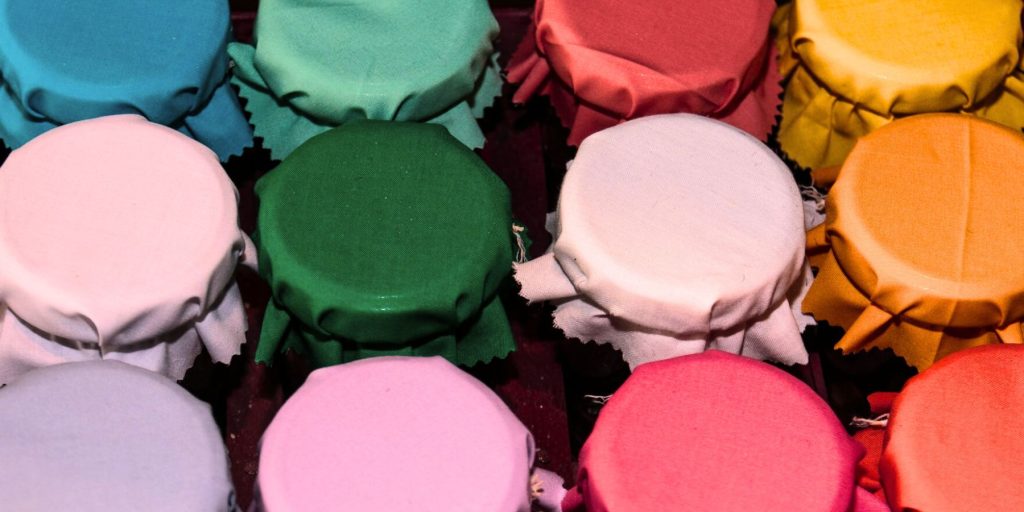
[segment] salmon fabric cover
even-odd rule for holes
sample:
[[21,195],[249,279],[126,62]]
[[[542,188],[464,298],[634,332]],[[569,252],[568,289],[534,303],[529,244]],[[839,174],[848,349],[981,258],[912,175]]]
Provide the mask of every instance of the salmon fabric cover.
[[1020,412],[1024,402],[1024,347],[998,345],[972,349],[950,356],[911,380],[894,403],[880,470],[886,494],[894,510],[913,510],[922,512],[1024,510],[1024,490],[1018,473],[1024,453],[1024,416]]
[[769,23],[776,4],[768,0],[703,0],[686,2],[591,0],[583,4],[570,0],[537,0],[531,29],[508,66],[508,81],[521,85],[513,100],[521,104],[539,93],[548,96],[564,124],[571,128],[569,143],[575,146],[592,133],[629,119],[648,115],[681,112],[702,114],[723,120],[765,141],[775,121],[781,94],[774,47],[769,38]]

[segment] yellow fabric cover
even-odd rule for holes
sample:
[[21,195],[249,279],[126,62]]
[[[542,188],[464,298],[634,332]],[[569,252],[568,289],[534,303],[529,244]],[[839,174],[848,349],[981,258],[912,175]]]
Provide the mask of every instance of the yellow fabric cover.
[[973,114],[1016,128],[1024,127],[1024,72],[1021,68],[1021,0],[797,0],[778,9],[773,21],[781,56],[779,69],[788,80],[778,138],[783,150],[803,167],[840,165],[858,138],[902,116],[934,112],[960,112]]

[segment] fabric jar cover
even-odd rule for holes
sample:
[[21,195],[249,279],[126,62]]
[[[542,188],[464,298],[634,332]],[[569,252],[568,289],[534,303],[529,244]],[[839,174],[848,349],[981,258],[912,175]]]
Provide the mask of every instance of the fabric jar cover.
[[712,351],[645,364],[637,368],[601,411],[593,431],[580,452],[577,484],[562,501],[565,512],[617,512],[665,510],[697,510],[713,512],[780,511],[888,511],[883,502],[855,485],[854,469],[863,450],[850,438],[828,406],[807,385],[770,365],[718,351]]
[[776,66],[777,54],[769,36],[770,19],[776,4],[770,0],[703,0],[690,2],[590,0],[585,5],[573,0],[537,0],[531,29],[508,65],[508,81],[521,84],[513,99],[520,104],[537,94],[547,95],[563,123],[570,128],[569,143],[575,146],[592,133],[630,119],[648,115],[681,112],[702,114],[723,120],[765,140],[774,125],[782,91]]
[[350,123],[310,139],[256,185],[260,203],[256,241],[260,247],[261,271],[271,287],[273,299],[267,306],[256,360],[270,363],[278,352],[290,349],[305,353],[316,367],[377,355],[441,355],[458,364],[469,365],[507,355],[515,348],[510,327],[497,292],[510,272],[515,248],[508,189],[477,155],[436,124],[361,121]]
[[229,8],[226,0],[167,0],[143,3],[136,0],[7,0],[0,8],[0,140],[15,148],[53,127],[76,121],[116,114],[141,114],[153,122],[173,127],[212,148],[223,161],[252,144],[252,131],[228,82],[228,58],[226,47],[230,37]]
[[0,391],[0,489],[0,500],[5,510],[30,511],[74,510],[83,512],[174,511],[230,512],[237,510],[225,447],[209,407],[170,380],[156,374],[115,361],[92,361],[57,365],[30,372]]
[[780,72],[788,79],[778,134],[782,150],[802,166],[811,168],[840,165],[858,138],[894,120],[907,115],[935,112],[959,111],[984,117],[1016,129],[1024,128],[1024,74],[1020,51],[1022,41],[1021,0],[887,0],[866,2],[854,0],[796,0],[779,8],[773,21],[781,55],[779,64]]
[[547,510],[556,510],[564,494],[559,477],[545,471],[546,486],[541,493],[539,476],[531,477],[535,442],[526,428],[492,390],[441,358],[379,357],[317,370],[283,406],[263,436],[259,467],[256,511],[287,512],[335,510],[354,511],[449,511],[529,512],[535,499]]
[[254,263],[251,244],[237,225],[236,190],[211,150],[175,131],[132,114],[91,119],[54,128],[13,152],[0,170],[0,330],[0,384],[32,368],[64,362],[99,359],[117,359],[180,379],[205,345],[213,361],[227,363],[245,341],[246,318],[234,274],[239,259]]
[[583,142],[566,175],[558,204],[558,226],[552,251],[532,261],[516,265],[516,276],[527,300],[555,302],[554,323],[570,338],[612,344],[631,366],[712,348],[790,364],[808,361],[799,331],[808,319],[799,313],[799,301],[810,280],[810,271],[804,260],[803,206],[798,189],[786,165],[759,141],[732,126],[696,115],[670,114],[639,119],[596,133]]
[[1024,417],[1020,413],[1024,400],[1024,347],[1002,345],[975,348],[954,354],[910,380],[893,404],[880,469],[885,492],[894,510],[938,511],[1023,510],[1024,506],[1024,489],[1016,472],[1024,455],[1024,441],[1018,433],[1024,428]]
[[441,124],[467,146],[481,148],[485,139],[476,121],[500,93],[501,81],[493,43],[499,29],[486,0],[374,0],[309,2],[300,0],[261,0],[255,28],[255,46],[235,43],[228,48],[236,64],[233,81],[246,101],[257,136],[261,137],[274,158],[282,159],[313,136],[355,119],[423,121]]
[[811,260],[820,270],[802,306],[817,319],[847,329],[837,346],[845,352],[889,347],[911,365],[922,370],[952,352],[977,345],[1022,342],[1021,321],[1024,317],[1024,234],[1015,228],[1024,216],[1024,187],[1013,178],[1024,161],[1024,137],[1019,133],[979,118],[952,114],[930,114],[901,119],[862,138],[844,163],[828,197],[826,222],[808,234],[808,250],[818,253]]

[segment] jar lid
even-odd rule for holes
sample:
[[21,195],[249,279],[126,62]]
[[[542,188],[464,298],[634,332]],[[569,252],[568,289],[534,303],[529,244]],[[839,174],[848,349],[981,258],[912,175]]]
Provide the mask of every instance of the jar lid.
[[305,352],[320,366],[371,355],[443,355],[464,365],[506,355],[514,346],[497,290],[510,271],[515,249],[508,189],[474,152],[461,144],[439,126],[429,124],[363,121],[347,124],[310,139],[256,185],[260,204],[257,232],[261,269],[273,292],[261,338],[259,359],[269,361],[278,351],[291,348]]
[[10,510],[153,511],[204,510],[230,512],[236,510],[226,450],[208,406],[163,376],[114,361],[94,361],[53,366],[29,372],[0,391],[0,415],[4,418],[0,446],[0,499]]
[[803,305],[818,318],[848,329],[840,344],[845,350],[888,346],[920,370],[950,352],[975,345],[1002,341],[1020,343],[1020,322],[1024,315],[1024,236],[1012,228],[1024,214],[1024,186],[1012,179],[1024,158],[1024,137],[1019,133],[982,119],[952,114],[929,114],[901,119],[862,138],[844,164],[828,198],[828,213],[825,225],[830,251]]
[[642,511],[659,510],[762,511],[821,510],[848,512],[855,499],[855,466],[862,453],[827,405],[806,384],[769,365],[718,351],[709,352],[640,365],[603,408],[581,452],[577,491],[589,510]]
[[880,469],[886,495],[894,510],[1018,510],[1024,508],[1024,492],[1016,474],[1024,449],[1024,441],[1017,434],[1024,426],[1024,418],[1020,414],[1020,407],[1024,402],[1024,347],[1000,345],[965,350],[944,359],[909,381],[894,403]]
[[530,475],[535,447],[530,433],[499,398],[483,384],[441,358],[382,357],[316,370],[282,407],[263,436],[257,484],[264,511],[360,510],[479,511],[512,512],[530,510]]
[[[569,142],[575,145],[592,133],[622,121],[648,115],[683,112],[707,115],[727,121],[764,140],[774,124],[781,89],[775,63],[774,49],[768,38],[770,19],[776,3],[768,0],[704,0],[681,3],[655,0],[637,0],[626,3],[613,0],[590,0],[584,5],[570,0],[540,0],[535,4],[534,27],[509,65],[509,80],[522,85],[515,101],[523,102],[536,92],[548,93],[571,132]],[[547,88],[562,91],[544,91],[540,81],[548,81]]]
[[227,84],[228,59],[225,47],[230,37],[229,10],[226,1],[188,0],[141,2],[130,0],[86,0],[70,2],[43,0],[9,0],[0,11],[0,67],[4,87],[0,88],[0,136],[14,148],[55,126],[106,115],[138,113],[152,121],[179,129],[214,149],[223,158],[240,153],[253,139],[242,111]]
[[790,363],[805,363],[807,356],[800,338],[792,304],[797,302],[809,272],[804,262],[803,207],[798,189],[787,167],[771,150],[746,133],[723,123],[696,115],[672,114],[637,119],[594,134],[583,142],[564,179],[558,207],[559,225],[552,252],[536,260],[517,265],[516,276],[529,300],[558,300],[554,323],[570,337],[612,343],[632,365],[712,348]]
[[228,50],[236,63],[234,83],[239,86],[256,131],[275,158],[283,158],[309,138],[348,121],[362,119],[435,122],[446,126],[457,138],[473,148],[483,146],[483,136],[473,117],[479,117],[500,93],[501,79],[492,54],[499,28],[486,0],[385,0],[311,3],[298,0],[264,0],[259,3],[254,46],[235,43]]
[[1008,75],[1017,67],[1022,36],[1020,2],[1016,0],[982,0],[967,2],[952,0],[909,0],[870,2],[838,2],[826,0],[800,0],[794,3],[790,40],[794,52],[814,76],[836,95],[881,114],[910,114],[961,109],[973,106],[1001,86]]
[[54,128],[12,153],[0,170],[0,299],[22,320],[49,335],[63,338],[73,346],[95,345],[98,351],[139,350],[159,336],[168,343],[180,336],[203,337],[215,360],[227,362],[244,341],[245,320],[233,273],[249,242],[237,225],[236,190],[212,151],[178,132],[134,115],[95,118]]

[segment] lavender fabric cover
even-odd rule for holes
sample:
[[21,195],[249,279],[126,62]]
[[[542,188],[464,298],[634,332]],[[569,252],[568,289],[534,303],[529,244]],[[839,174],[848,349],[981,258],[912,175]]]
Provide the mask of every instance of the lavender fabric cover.
[[228,512],[236,509],[225,447],[208,405],[196,399],[172,381],[154,373],[112,360],[55,365],[28,373],[0,391],[0,508],[11,511],[150,512]]
[[535,443],[526,428],[491,390],[441,357],[420,358],[393,356],[366,359],[315,371],[282,408],[263,436],[258,479],[259,497],[252,509],[270,512],[291,512],[332,510],[347,511],[530,512],[532,488],[544,487],[541,503],[558,503],[564,493],[559,479],[548,472],[531,478]]
[[0,170],[0,354],[0,384],[34,368],[64,362],[115,358],[180,380],[205,346],[214,361],[228,363],[245,341],[246,319],[234,275],[237,263],[255,263],[251,243],[237,224],[237,192],[212,151],[174,130],[132,115],[97,118],[56,127],[13,152]]
[[805,260],[803,204],[797,187],[785,164],[764,145],[744,132],[720,122],[695,115],[673,114],[640,118],[597,133],[584,140],[565,178],[560,196],[552,251],[539,258],[516,266],[516,277],[522,286],[522,295],[530,301],[550,301],[555,304],[554,323],[570,338],[612,344],[631,366],[715,348],[728,352],[790,364],[808,361],[799,333],[811,320],[799,312],[799,304],[812,278]]

